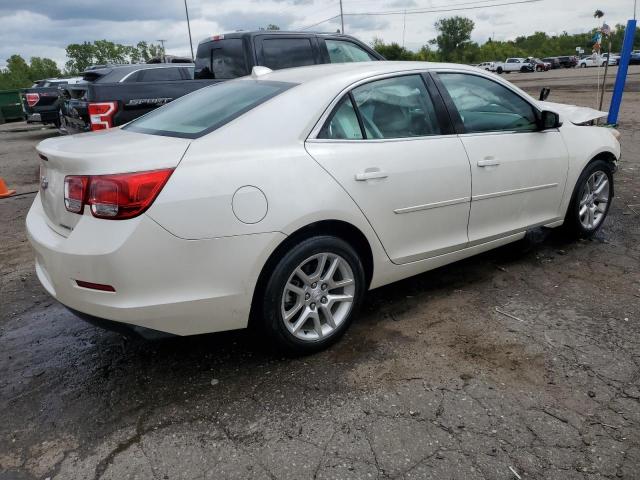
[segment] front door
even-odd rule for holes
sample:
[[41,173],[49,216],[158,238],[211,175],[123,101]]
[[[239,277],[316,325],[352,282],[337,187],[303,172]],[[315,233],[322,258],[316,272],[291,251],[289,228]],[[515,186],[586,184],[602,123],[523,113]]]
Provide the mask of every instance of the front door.
[[341,184],[357,204],[373,227],[393,263],[408,263],[464,248],[467,243],[467,229],[471,192],[470,166],[462,142],[451,131],[437,107],[439,99],[432,100],[422,75],[414,74],[375,80],[356,87],[338,103],[315,139],[308,140],[306,147],[311,156]]
[[560,207],[566,183],[568,166],[568,152],[558,129],[539,131],[534,107],[525,99],[509,88],[483,76],[473,74],[440,72],[438,77],[449,95],[464,127],[464,132],[460,136],[470,159],[472,176],[472,198],[468,232],[470,244],[478,243],[556,220],[561,217]]

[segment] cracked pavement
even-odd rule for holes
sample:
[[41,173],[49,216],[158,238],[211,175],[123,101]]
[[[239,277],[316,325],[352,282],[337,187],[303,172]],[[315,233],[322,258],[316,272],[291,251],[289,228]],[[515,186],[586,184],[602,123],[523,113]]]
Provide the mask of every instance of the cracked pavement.
[[[47,296],[34,275],[32,253],[23,230],[38,175],[34,144],[55,132],[38,129],[12,133],[15,123],[0,127],[0,168],[3,177],[23,195],[0,202],[0,480],[63,479],[388,479],[516,479],[637,479],[640,465],[640,226],[640,94],[634,82],[625,96],[620,126],[624,160],[616,177],[616,196],[604,228],[592,241],[568,241],[555,232],[533,231],[525,241],[369,292],[361,315],[341,342],[326,352],[304,358],[281,358],[245,332],[151,341],[125,338],[84,324]],[[592,106],[594,93],[585,86],[573,86],[557,85],[549,100]]]

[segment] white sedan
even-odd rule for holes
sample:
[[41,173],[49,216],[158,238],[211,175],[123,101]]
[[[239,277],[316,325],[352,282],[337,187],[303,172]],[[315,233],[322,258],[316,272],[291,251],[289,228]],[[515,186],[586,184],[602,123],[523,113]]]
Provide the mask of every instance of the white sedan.
[[28,236],[36,252],[36,273],[49,294],[82,316],[106,326],[125,326],[146,333],[155,330],[185,336],[257,325],[282,349],[297,353],[314,352],[332,343],[345,332],[363,301],[366,291],[520,239],[533,227],[565,227],[576,235],[592,236],[603,224],[613,197],[613,176],[621,152],[615,130],[590,125],[603,113],[591,109],[541,102],[493,74],[462,65],[394,62],[367,63],[313,66],[277,71],[257,67],[251,76],[200,89],[117,129],[45,140],[37,148],[41,158],[41,188],[27,217]]

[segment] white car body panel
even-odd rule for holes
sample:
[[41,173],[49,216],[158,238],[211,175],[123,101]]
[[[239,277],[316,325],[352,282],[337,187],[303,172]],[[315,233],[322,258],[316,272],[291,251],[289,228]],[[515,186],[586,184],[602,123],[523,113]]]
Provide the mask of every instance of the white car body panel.
[[[472,67],[414,62],[374,62],[369,63],[314,66],[269,72],[252,81],[273,80],[300,84],[196,140],[135,133],[118,129],[45,140],[37,149],[50,160],[41,162],[51,186],[37,196],[27,218],[27,232],[35,250],[37,275],[49,293],[70,308],[99,317],[180,335],[220,331],[246,327],[256,284],[267,260],[288,237],[316,222],[340,221],[360,231],[370,246],[373,268],[369,288],[375,288],[522,238],[528,227],[560,224],[578,177],[590,159],[602,154],[619,159],[619,143],[606,128],[573,125],[602,112],[534,100],[521,90],[494,75]],[[395,74],[433,70],[462,71],[486,76],[523,96],[538,108],[556,111],[564,122],[558,131],[503,135],[452,135],[397,140],[331,141],[316,139],[315,135],[341,94],[363,81]],[[175,171],[147,212],[130,220],[103,220],[94,218],[86,207],[83,216],[58,210],[62,201],[61,186],[65,175],[122,173],[174,167]],[[75,279],[115,286],[115,292],[94,291],[75,285]],[[557,183],[557,186],[482,199],[475,196]],[[388,177],[356,182],[355,175],[377,167]],[[500,159],[500,166],[477,167],[488,155]]]
[[568,154],[560,132],[554,130],[539,132],[465,134],[460,136],[469,156],[473,181],[473,189],[468,232],[470,244],[486,241],[508,233],[520,231],[530,226],[548,223],[564,216],[559,210],[566,182],[568,167]]

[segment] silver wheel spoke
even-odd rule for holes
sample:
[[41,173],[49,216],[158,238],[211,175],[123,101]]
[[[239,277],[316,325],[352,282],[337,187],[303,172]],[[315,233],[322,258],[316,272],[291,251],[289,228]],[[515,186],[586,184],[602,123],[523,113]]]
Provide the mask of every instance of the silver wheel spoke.
[[330,327],[335,328],[336,328],[335,320],[334,319],[333,314],[328,306],[327,306],[322,305],[321,309]]
[[338,257],[334,257],[336,258],[333,258],[328,270],[326,274],[324,275],[323,280],[326,282],[331,282],[334,276],[340,262],[340,258]]
[[295,285],[291,283],[288,283],[284,289],[292,292],[299,296],[304,296],[304,289]]
[[303,306],[303,302],[299,299],[295,306],[286,312],[284,316],[285,321],[290,321],[300,310]]
[[295,275],[307,285],[311,284],[312,282],[311,278],[299,267],[295,270]]
[[351,279],[345,279],[343,280],[337,281],[333,281],[329,282],[330,284],[330,289],[335,289],[345,287],[353,284],[355,280]]
[[322,326],[319,315],[316,312],[313,316],[314,329],[317,334],[319,339],[321,339],[324,335]]
[[309,313],[311,312],[307,309],[305,309],[305,310],[302,314],[298,320],[293,326],[291,330],[295,334],[299,331],[302,326],[306,323],[309,318]]
[[588,210],[588,221],[589,227],[593,227],[595,223],[595,207],[590,207]]
[[579,216],[582,218],[587,212],[588,208],[586,205],[584,205],[580,208],[579,212]]

